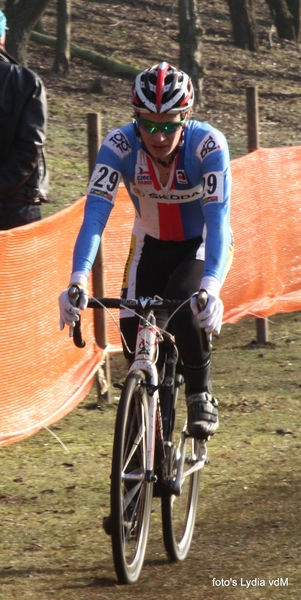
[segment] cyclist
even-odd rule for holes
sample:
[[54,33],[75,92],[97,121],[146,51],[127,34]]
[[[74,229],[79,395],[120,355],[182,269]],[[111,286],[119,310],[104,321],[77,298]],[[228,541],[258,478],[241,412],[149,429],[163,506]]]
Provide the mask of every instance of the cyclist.
[[[175,336],[185,375],[189,435],[199,439],[206,439],[218,429],[217,400],[211,395],[210,372],[211,353],[202,344],[201,327],[208,334],[221,331],[223,305],[219,295],[222,284],[231,264],[232,250],[229,209],[231,184],[230,161],[227,141],[222,133],[208,124],[191,119],[194,96],[193,86],[188,74],[171,65],[163,62],[143,71],[137,76],[133,85],[130,101],[134,111],[134,118],[131,123],[110,132],[102,143],[88,188],[84,219],[74,248],[72,273],[69,286],[77,283],[82,290],[79,308],[72,307],[68,298],[68,290],[64,290],[59,297],[61,330],[65,324],[73,327],[81,310],[87,307],[87,280],[95,258],[101,236],[113,206],[119,183],[122,178],[136,210],[129,253],[121,293],[124,298],[155,296],[180,299],[191,299],[191,311],[177,313],[173,319]],[[129,362],[135,347],[138,319],[129,312],[122,310],[120,317],[121,330],[125,340],[124,353]],[[196,298],[191,296],[201,288],[206,289],[209,298],[206,308],[200,312]],[[163,313],[157,315],[157,324],[162,327],[167,317]]]

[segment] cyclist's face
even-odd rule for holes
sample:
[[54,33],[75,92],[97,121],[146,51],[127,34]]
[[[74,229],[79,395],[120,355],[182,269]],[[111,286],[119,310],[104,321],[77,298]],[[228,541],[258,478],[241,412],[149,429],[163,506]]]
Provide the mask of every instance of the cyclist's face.
[[[141,113],[138,120],[141,137],[147,149],[154,158],[168,159],[168,158],[179,143],[184,125],[187,123],[188,115],[184,123],[181,115],[179,114],[174,115],[170,114]],[[155,125],[157,124],[162,125],[166,123],[171,124],[164,130],[156,130]],[[175,123],[174,129],[172,126],[171,123]],[[144,127],[143,123],[144,119],[146,122]],[[155,124],[152,129],[151,124]],[[176,123],[179,123],[177,127]]]

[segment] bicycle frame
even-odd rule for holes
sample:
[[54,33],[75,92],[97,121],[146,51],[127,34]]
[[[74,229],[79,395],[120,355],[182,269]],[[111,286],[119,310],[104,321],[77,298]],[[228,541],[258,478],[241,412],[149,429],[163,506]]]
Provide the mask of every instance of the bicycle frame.
[[[157,478],[154,474],[154,464],[156,444],[156,432],[160,437],[160,445],[162,449],[164,460],[166,457],[165,447],[169,444],[163,432],[162,414],[160,409],[158,372],[155,361],[158,350],[158,344],[162,342],[164,338],[168,340],[169,350],[167,361],[171,367],[170,371],[165,378],[165,385],[171,389],[175,384],[174,376],[175,378],[176,365],[178,354],[173,336],[169,334],[162,335],[160,331],[156,326],[156,321],[152,310],[146,313],[141,315],[136,340],[135,358],[128,372],[138,369],[148,374],[149,378],[147,387],[149,410],[149,428],[150,432],[147,453],[147,459],[145,479],[149,483],[156,482]],[[185,458],[185,442],[187,435],[184,429],[181,435],[181,440],[179,450],[180,459],[178,465],[177,474],[173,482],[170,482],[170,491],[175,495],[180,495],[181,491],[181,482],[183,478],[190,475],[204,466],[207,456],[206,445],[204,441],[202,444],[201,460],[197,460],[196,456],[191,456],[189,461],[190,465],[184,472]],[[124,475],[124,479],[141,480],[141,476],[131,476]]]

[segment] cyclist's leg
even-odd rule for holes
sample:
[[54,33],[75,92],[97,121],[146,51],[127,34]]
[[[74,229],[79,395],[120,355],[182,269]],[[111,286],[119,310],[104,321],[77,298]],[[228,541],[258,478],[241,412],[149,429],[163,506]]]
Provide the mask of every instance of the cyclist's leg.
[[[192,310],[187,312],[178,312],[173,319],[173,323],[175,331],[177,343],[181,358],[185,366],[187,394],[204,391],[211,392],[210,375],[210,366],[211,354],[204,346],[200,332],[199,323],[192,313]],[[190,298],[192,294],[198,291],[203,274],[204,266],[204,261],[199,258],[199,252],[193,250],[185,256],[174,271],[168,281],[163,296],[173,298],[186,299]],[[231,265],[233,254],[233,241],[231,240],[228,259],[224,275],[224,279]]]
[[[186,396],[188,411],[188,431],[194,437],[203,439],[214,433],[218,427],[218,420],[217,401],[211,396],[210,368],[211,360],[211,352],[204,346],[198,321],[190,311],[176,313],[173,322],[177,345],[184,366],[186,389]],[[204,262],[196,258],[196,253],[192,252],[183,259],[170,278],[164,292],[165,297],[174,297],[186,299],[199,289],[200,282],[203,274]]]
[[[190,394],[196,392],[209,391],[210,383],[210,352],[203,347],[198,320],[194,316],[191,310],[176,313],[172,321],[180,356],[184,364],[186,385],[186,392]],[[165,297],[187,300],[194,293],[198,291],[204,268],[204,261],[196,259],[195,252],[192,252],[181,261],[169,279],[164,291]]]

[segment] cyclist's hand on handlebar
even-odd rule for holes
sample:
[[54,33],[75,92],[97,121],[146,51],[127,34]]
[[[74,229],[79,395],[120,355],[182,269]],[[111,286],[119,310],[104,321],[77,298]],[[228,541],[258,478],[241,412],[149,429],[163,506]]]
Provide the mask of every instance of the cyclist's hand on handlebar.
[[69,294],[69,288],[63,291],[60,295],[58,299],[60,312],[60,330],[64,329],[65,324],[71,327],[75,327],[75,322],[79,321],[80,309],[84,310],[87,306],[88,300],[88,293],[86,289],[79,285],[80,296],[79,307],[73,306],[70,301]]
[[221,329],[223,313],[223,304],[220,298],[216,297],[211,294],[208,294],[208,301],[205,309],[201,313],[198,304],[196,296],[192,297],[191,302],[191,308],[193,313],[198,320],[201,328],[205,329],[207,334],[214,333],[219,334]]
[[201,284],[201,289],[206,291],[208,296],[208,300],[205,307],[202,311],[199,306],[197,296],[192,296],[190,305],[193,313],[195,315],[199,322],[200,327],[204,329],[207,334],[214,333],[219,334],[221,329],[223,313],[224,309],[222,300],[219,297],[220,283],[214,277],[203,277]]
[[[60,330],[64,329],[66,323],[70,327],[74,327],[76,322],[79,320],[80,310],[83,310],[87,308],[88,300],[88,291],[84,284],[87,283],[87,279],[85,275],[79,276],[79,273],[74,273],[71,277],[71,281],[67,289],[63,291],[60,295],[58,299],[60,312]],[[71,299],[69,295],[69,289],[74,285],[76,285],[79,291],[79,299],[78,306],[74,306]],[[82,279],[85,278],[85,281]]]

